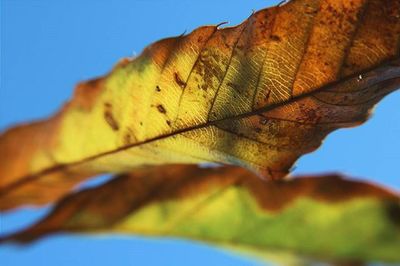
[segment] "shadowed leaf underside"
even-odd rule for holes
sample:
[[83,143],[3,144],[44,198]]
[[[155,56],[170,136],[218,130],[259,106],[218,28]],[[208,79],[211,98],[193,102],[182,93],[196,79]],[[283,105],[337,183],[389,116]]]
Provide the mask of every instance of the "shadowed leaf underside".
[[352,262],[375,261],[394,262],[400,260],[398,249],[400,242],[400,198],[392,192],[374,185],[344,178],[338,175],[308,176],[282,181],[264,181],[241,167],[227,167],[208,169],[184,165],[171,165],[138,170],[131,174],[117,177],[113,180],[97,188],[89,189],[69,195],[60,202],[46,218],[24,231],[3,240],[27,243],[51,234],[62,232],[87,233],[117,233],[190,238],[247,252],[253,252],[265,257],[270,252],[277,254],[284,252],[307,259],[334,262]]

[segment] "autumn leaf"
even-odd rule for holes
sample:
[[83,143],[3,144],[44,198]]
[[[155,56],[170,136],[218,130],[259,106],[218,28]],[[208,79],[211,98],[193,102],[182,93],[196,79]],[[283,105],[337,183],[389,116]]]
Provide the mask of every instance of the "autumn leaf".
[[53,117],[47,120],[10,129],[0,137],[0,152],[2,156],[0,163],[0,209],[9,209],[26,204],[43,204],[55,201],[84,179],[102,173],[121,173],[152,165],[179,163],[195,164],[205,162],[237,165],[248,168],[265,178],[278,179],[286,176],[294,162],[302,155],[316,149],[327,134],[338,128],[359,125],[367,119],[372,107],[386,95],[400,86],[400,3],[396,0],[293,0],[286,4],[256,12],[241,24],[235,27],[203,26],[189,34],[158,41],[147,48],[136,59],[124,59],[106,76],[78,85],[73,98]]
[[209,169],[185,165],[171,165],[141,169],[130,174],[120,176],[99,187],[77,192],[63,199],[46,218],[24,231],[1,241],[31,242],[50,234],[62,232],[115,233],[164,236],[189,238],[241,251],[250,252],[266,255],[270,252],[277,254],[290,254],[313,259],[332,262],[347,261],[382,261],[391,262],[400,260],[398,249],[400,245],[400,200],[399,196],[387,190],[371,184],[347,179],[337,175],[316,176],[296,178],[284,181],[266,182],[241,167],[226,167]]

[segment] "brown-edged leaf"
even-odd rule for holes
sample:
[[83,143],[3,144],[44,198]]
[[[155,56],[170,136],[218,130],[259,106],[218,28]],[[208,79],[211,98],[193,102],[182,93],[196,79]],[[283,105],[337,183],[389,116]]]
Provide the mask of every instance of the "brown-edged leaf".
[[47,217],[30,228],[7,238],[1,241],[31,242],[47,235],[61,232],[88,233],[116,233],[189,238],[248,252],[255,252],[259,255],[266,256],[271,252],[277,254],[287,253],[296,254],[302,257],[325,261],[377,261],[400,262],[400,197],[392,192],[374,185],[344,178],[338,175],[312,176],[279,181],[263,181],[243,168],[235,167],[227,167],[208,169],[184,165],[171,165],[138,170],[131,174],[121,176],[97,188],[88,189],[71,195],[62,200]]
[[56,200],[78,182],[89,176],[107,172],[127,172],[142,166],[172,163],[190,163],[213,162],[243,166],[266,178],[280,178],[286,175],[297,158],[316,149],[327,134],[338,128],[358,125],[366,120],[372,107],[383,97],[400,86],[400,2],[396,0],[293,0],[284,5],[258,11],[237,27],[219,28],[215,26],[201,27],[189,34],[162,40],[151,45],[137,58],[122,60],[107,76],[78,85],[72,100],[56,116],[46,121],[17,127],[6,132],[0,137],[0,151],[2,158],[0,162],[0,209],[8,209],[25,204],[42,204]]

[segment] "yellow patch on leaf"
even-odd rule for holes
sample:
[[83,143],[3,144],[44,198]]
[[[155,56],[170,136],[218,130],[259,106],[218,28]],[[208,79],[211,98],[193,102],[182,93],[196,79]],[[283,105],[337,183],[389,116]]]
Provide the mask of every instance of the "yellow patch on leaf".
[[187,35],[161,40],[147,47],[140,56],[132,60],[122,60],[107,76],[78,85],[74,98],[58,114],[49,120],[11,129],[0,136],[0,178],[0,209],[9,209],[25,204],[44,204],[58,199],[77,183],[90,176],[105,173],[122,173],[150,165],[181,163],[193,164],[207,162],[237,165],[250,169],[265,178],[279,179],[287,175],[294,162],[301,156],[318,148],[327,134],[338,128],[358,125],[366,120],[373,106],[386,95],[400,87],[400,5],[397,0],[292,0],[287,4],[258,11],[237,27],[222,28],[215,26],[201,27]]

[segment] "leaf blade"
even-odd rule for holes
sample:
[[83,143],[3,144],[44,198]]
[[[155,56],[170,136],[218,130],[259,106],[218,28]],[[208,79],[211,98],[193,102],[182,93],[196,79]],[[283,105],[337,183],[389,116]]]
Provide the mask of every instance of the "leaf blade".
[[68,197],[58,204],[49,216],[24,232],[10,237],[8,241],[30,242],[46,235],[59,232],[92,233],[117,233],[188,238],[224,246],[231,245],[259,252],[275,250],[328,261],[377,261],[395,262],[400,260],[397,250],[400,240],[398,216],[400,212],[399,195],[371,184],[345,179],[336,175],[329,175],[318,177],[305,177],[277,182],[265,182],[243,169],[235,167],[226,167],[214,169],[201,169],[196,166],[178,165],[176,166],[163,166],[147,169],[117,178],[100,187],[78,192]]
[[[8,149],[7,132],[0,139],[0,149],[8,160],[0,165],[2,209],[9,209],[25,203],[40,204],[54,201],[64,193],[66,188],[45,197],[33,192],[26,198],[27,192],[38,186],[37,182],[54,184],[53,179],[76,183],[89,176],[107,172],[124,172],[149,164],[214,162],[244,166],[268,178],[280,178],[286,175],[297,158],[316,149],[327,134],[338,128],[356,125],[366,120],[372,107],[384,96],[398,88],[400,81],[399,52],[400,35],[399,4],[393,0],[382,1],[372,0],[368,1],[294,0],[285,5],[259,11],[237,27],[219,29],[215,26],[202,27],[188,35],[162,40],[150,46],[136,59],[122,61],[105,77],[79,85],[72,100],[53,120],[55,129],[48,131],[45,126],[38,130],[43,139],[51,139],[20,160],[16,159],[19,147],[17,136],[14,141],[15,145]],[[76,181],[63,179],[65,170],[69,176],[77,176]],[[9,166],[14,169],[26,170],[13,172]]]

